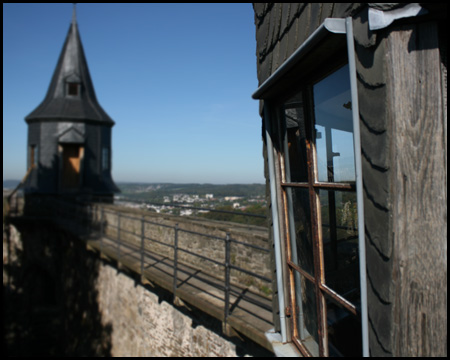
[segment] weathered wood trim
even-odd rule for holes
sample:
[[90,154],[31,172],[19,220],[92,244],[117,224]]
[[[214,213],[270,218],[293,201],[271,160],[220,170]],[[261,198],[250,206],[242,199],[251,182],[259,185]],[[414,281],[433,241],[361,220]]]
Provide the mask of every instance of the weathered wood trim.
[[392,349],[394,356],[447,356],[447,236],[446,159],[446,146],[443,135],[445,126],[442,110],[442,90],[438,36],[436,23],[431,22],[397,27],[390,32],[387,44],[389,57],[387,61],[389,109],[389,120],[392,124],[392,138],[390,163],[392,168],[390,189],[391,205],[391,235],[393,243],[393,264]]

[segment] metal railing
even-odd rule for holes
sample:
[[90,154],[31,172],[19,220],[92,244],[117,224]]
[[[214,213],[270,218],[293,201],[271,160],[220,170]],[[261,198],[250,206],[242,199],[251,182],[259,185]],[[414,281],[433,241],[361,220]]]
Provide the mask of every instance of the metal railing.
[[[240,286],[236,281],[232,285],[231,272],[242,273],[256,279],[263,283],[268,284],[267,288],[270,289],[272,280],[268,277],[234,264],[232,260],[232,245],[248,248],[264,253],[269,253],[269,249],[256,245],[247,243],[234,239],[228,231],[224,236],[218,236],[181,228],[178,223],[172,225],[146,219],[147,214],[136,215],[128,213],[125,208],[92,203],[82,204],[52,198],[49,210],[52,218],[63,225],[65,229],[71,230],[81,237],[98,239],[101,253],[110,242],[115,243],[116,251],[115,256],[120,263],[125,248],[135,251],[139,257],[141,277],[144,275],[145,258],[155,254],[161,255],[164,251],[154,250],[163,247],[169,249],[172,254],[173,268],[173,281],[172,288],[173,296],[177,297],[179,286],[178,274],[181,270],[180,265],[191,266],[193,265],[180,258],[182,254],[214,264],[218,267],[222,268],[220,277],[218,271],[207,272],[203,269],[189,275],[220,289],[224,294],[224,322],[226,323],[231,311],[230,302],[231,294],[272,312],[271,306],[258,300],[253,296],[248,296],[246,291],[239,291],[235,288]],[[198,252],[180,246],[180,238],[181,234],[208,239],[211,245],[217,247],[213,242],[222,242],[224,257],[223,261],[206,256]],[[152,235],[149,227],[156,227],[164,229],[162,233],[165,240]],[[198,274],[202,272],[218,280],[223,280],[222,284],[214,283]]]
[[24,177],[23,178],[20,182],[7,197],[7,201],[6,206],[7,204],[6,212],[7,213],[3,215],[9,214],[11,210],[13,207],[13,198],[14,198],[16,202],[14,211],[17,212],[19,211],[19,199],[22,196],[18,196],[18,192],[23,186],[25,182],[30,175],[33,169],[35,169],[35,165],[33,163],[28,169]]

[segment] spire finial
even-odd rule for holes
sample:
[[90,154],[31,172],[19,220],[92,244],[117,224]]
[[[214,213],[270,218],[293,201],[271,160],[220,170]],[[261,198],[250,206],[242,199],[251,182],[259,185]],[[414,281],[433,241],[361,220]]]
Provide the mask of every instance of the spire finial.
[[76,4],[78,3],[73,3],[73,8],[72,23],[75,24],[76,22]]

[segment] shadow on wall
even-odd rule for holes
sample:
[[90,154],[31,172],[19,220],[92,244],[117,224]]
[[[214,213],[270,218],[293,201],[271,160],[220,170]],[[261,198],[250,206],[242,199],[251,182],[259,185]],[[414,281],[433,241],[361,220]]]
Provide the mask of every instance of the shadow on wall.
[[17,218],[13,218],[9,223],[3,225],[3,326],[4,330],[3,345],[3,355],[10,356],[111,356],[112,325],[102,323],[97,300],[96,282],[100,262],[94,255],[86,250],[82,242],[58,229],[48,222]]

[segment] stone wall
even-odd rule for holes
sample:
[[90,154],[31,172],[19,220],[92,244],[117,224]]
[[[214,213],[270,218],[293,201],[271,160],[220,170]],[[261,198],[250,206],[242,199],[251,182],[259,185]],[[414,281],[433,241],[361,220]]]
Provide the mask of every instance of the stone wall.
[[111,326],[101,323],[102,314],[98,308],[96,282],[99,269],[99,261],[93,253],[87,251],[83,243],[66,233],[57,229],[49,222],[26,220],[17,218],[3,225],[3,288],[4,354],[10,356],[107,356],[111,354]]
[[222,323],[198,310],[175,306],[172,302],[173,295],[160,288],[143,286],[131,276],[119,271],[114,264],[101,260],[98,255],[87,250],[85,244],[77,238],[48,221],[13,218],[11,222],[3,225],[3,269],[4,339],[4,354],[16,356],[215,356],[238,356],[243,355],[266,356],[272,354],[250,341],[227,338],[222,332]]
[[217,326],[216,332],[210,329],[214,326],[214,322],[211,318],[200,324],[195,316],[173,306],[170,300],[170,296],[164,300],[164,294],[153,291],[135,283],[130,277],[122,273],[118,273],[116,269],[108,264],[101,264],[97,281],[98,301],[103,323],[112,327],[111,341],[112,345],[111,352],[112,356],[177,356],[189,357],[220,356],[236,356],[239,351],[244,351],[218,333],[221,329]]

